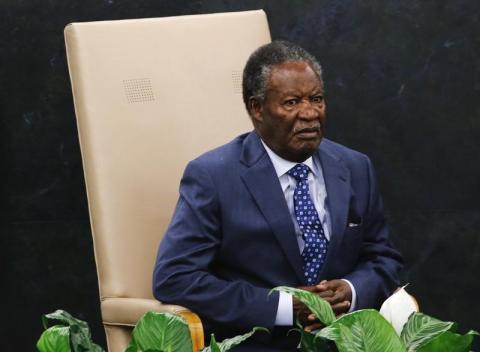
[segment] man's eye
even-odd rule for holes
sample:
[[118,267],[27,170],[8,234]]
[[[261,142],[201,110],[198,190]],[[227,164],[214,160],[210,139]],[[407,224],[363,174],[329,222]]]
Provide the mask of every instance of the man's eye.
[[284,104],[284,105],[289,106],[290,106],[290,107],[295,105],[297,104],[297,100],[295,99],[289,99],[291,100],[287,100]]
[[311,101],[315,103],[322,103],[324,98],[322,97],[324,96],[319,95],[317,96],[315,96],[311,98]]

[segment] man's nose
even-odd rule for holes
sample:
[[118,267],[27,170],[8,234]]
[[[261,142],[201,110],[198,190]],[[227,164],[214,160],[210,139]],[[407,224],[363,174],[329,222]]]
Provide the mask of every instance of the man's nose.
[[304,119],[314,119],[318,117],[318,110],[314,105],[313,103],[308,100],[302,100],[300,104],[298,113],[298,117]]

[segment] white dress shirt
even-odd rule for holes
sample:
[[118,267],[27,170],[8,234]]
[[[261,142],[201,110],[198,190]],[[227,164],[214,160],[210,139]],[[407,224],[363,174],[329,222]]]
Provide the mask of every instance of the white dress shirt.
[[[302,163],[309,167],[311,171],[308,176],[308,185],[313,202],[321,223],[327,240],[329,241],[331,237],[331,227],[330,216],[327,203],[327,196],[325,183],[321,166],[318,160],[310,157]],[[301,254],[304,247],[304,241],[296,220],[294,209],[293,195],[296,185],[296,180],[286,173],[298,163],[286,160],[280,157],[271,150],[262,140],[262,143],[266,150],[272,162],[283,191],[295,228],[299,250]],[[284,292],[280,292],[280,297],[275,321],[275,325],[282,326],[289,326],[293,325],[293,300],[291,295]],[[350,281],[344,279],[349,285],[352,291],[352,299],[350,311],[354,309],[356,302],[356,293],[354,288]]]

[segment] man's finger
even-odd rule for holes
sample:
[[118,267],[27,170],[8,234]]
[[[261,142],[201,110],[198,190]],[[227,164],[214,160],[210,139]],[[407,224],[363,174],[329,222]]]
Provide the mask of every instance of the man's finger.
[[296,288],[299,289],[310,292],[319,292],[323,291],[319,288],[319,285],[314,285],[316,286],[300,286]]
[[351,302],[349,301],[342,301],[344,302],[337,303],[333,305],[332,304],[332,308],[337,315],[341,313],[344,313],[348,311],[351,305]]
[[346,301],[349,301],[349,298],[345,292],[337,291],[330,297],[329,303],[333,304],[332,305]]
[[309,332],[323,328],[323,324],[319,323],[317,323],[309,325],[304,328],[304,331]]
[[317,294],[322,298],[333,297],[335,294],[335,292],[331,290],[328,290],[320,292]]

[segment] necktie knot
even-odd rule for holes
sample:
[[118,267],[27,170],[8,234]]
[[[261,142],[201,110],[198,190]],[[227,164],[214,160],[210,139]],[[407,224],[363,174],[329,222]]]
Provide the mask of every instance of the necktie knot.
[[296,164],[295,166],[290,169],[287,173],[287,174],[296,179],[297,182],[307,180],[308,176],[308,174],[310,170],[308,166],[303,164]]

